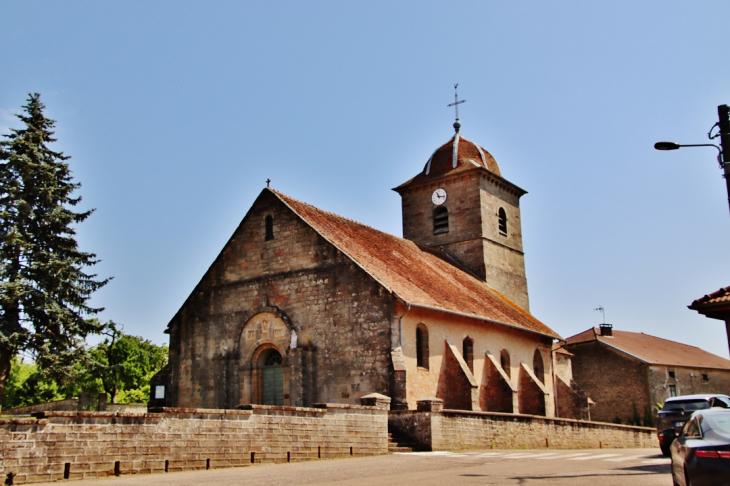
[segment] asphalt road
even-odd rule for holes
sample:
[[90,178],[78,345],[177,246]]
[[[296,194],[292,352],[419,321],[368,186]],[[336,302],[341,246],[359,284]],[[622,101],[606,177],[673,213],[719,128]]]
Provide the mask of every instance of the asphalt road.
[[520,450],[416,453],[396,454],[382,456],[315,461],[286,464],[273,464],[192,472],[114,477],[100,480],[69,481],[64,483],[82,486],[132,486],[143,485],[182,486],[215,486],[244,485],[267,486],[298,485],[366,486],[401,486],[405,485],[432,486],[491,485],[551,485],[600,486],[607,485],[638,486],[671,485],[669,459],[663,457],[657,449],[602,449],[598,450]]

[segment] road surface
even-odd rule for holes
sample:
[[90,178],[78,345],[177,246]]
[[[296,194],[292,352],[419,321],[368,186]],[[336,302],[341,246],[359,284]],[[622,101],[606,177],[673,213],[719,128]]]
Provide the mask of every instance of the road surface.
[[247,467],[176,473],[125,476],[64,482],[80,486],[134,486],[149,485],[172,486],[222,486],[237,485],[273,486],[314,485],[339,486],[401,486],[405,485],[432,486],[493,485],[536,485],[599,486],[606,485],[637,486],[672,485],[669,470],[669,459],[662,457],[658,449],[541,450],[511,450],[407,453],[370,457],[325,460],[285,464],[266,464]]

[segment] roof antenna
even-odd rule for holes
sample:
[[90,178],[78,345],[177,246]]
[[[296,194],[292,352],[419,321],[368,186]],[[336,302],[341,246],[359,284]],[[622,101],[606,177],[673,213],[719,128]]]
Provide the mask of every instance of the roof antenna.
[[598,307],[593,310],[596,311],[600,311],[602,314],[602,319],[603,317],[602,324],[605,324],[605,310],[600,304]]
[[458,83],[454,85],[455,93],[455,99],[454,103],[448,104],[447,107],[455,106],[455,122],[453,126],[457,134],[459,132],[461,125],[459,121],[458,109],[458,105],[463,103],[467,100],[458,100],[457,90],[458,86]]
[[613,337],[613,330],[612,332],[613,325],[605,323],[605,311],[603,307],[599,304],[598,308],[594,309],[596,311],[600,311],[603,316],[603,323],[599,325],[600,331],[600,335],[604,337]]

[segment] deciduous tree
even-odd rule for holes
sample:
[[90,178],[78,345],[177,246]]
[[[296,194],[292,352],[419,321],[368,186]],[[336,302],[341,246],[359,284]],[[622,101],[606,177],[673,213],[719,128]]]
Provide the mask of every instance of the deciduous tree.
[[163,346],[158,346],[143,338],[124,334],[114,321],[109,321],[102,332],[107,337],[103,342],[91,348],[90,355],[92,359],[88,371],[89,376],[101,381],[104,390],[108,395],[111,403],[117,403],[120,394],[124,402],[145,402],[149,400],[149,382],[153,375],[161,369],[167,363],[168,349]]

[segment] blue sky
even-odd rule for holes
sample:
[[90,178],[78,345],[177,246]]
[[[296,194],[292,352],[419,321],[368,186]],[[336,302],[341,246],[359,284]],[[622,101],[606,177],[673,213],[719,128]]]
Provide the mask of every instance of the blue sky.
[[643,332],[686,343],[729,357],[723,322],[706,319],[685,308],[696,298],[728,285],[730,218],[725,187],[712,147],[655,152],[654,142],[707,143],[707,132],[717,120],[717,105],[730,103],[730,66],[726,54],[730,3],[721,1],[564,1],[236,2],[232,1],[20,2],[1,0],[0,134],[7,132],[29,92],[40,92],[49,116],[57,120],[57,148],[72,156],[70,163],[86,207],[97,212],[77,230],[81,247],[103,259],[95,271],[115,279],[94,297],[93,304],[107,308],[101,317],[123,323],[127,332],[166,344],[165,328],[270,179],[274,187],[290,196],[401,236],[400,196],[390,190],[419,172],[434,149],[451,137],[453,85],[459,82],[461,134],[491,151],[506,178],[529,192],[522,200],[522,222],[532,313],[566,338],[602,322],[599,305],[616,329]]

